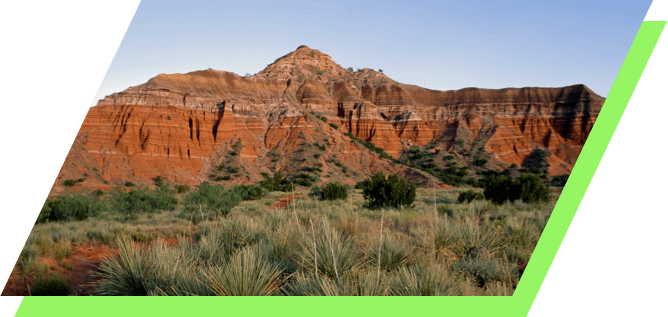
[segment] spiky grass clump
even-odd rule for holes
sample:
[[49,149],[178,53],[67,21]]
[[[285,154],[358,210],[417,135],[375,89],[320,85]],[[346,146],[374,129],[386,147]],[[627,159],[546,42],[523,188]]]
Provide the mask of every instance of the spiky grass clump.
[[294,276],[284,289],[284,294],[291,296],[382,296],[389,295],[389,286],[385,282],[386,279],[384,274],[377,287],[376,284],[377,276],[375,270],[359,271],[353,274],[347,275],[343,280],[340,286],[335,278],[331,278],[326,276],[320,276],[317,278],[312,274],[299,273]]
[[434,239],[435,250],[444,249],[460,258],[466,255],[477,247],[481,247],[485,249],[489,256],[493,256],[504,249],[504,239],[497,228],[489,224],[480,224],[477,219],[471,218],[467,218],[463,221],[457,222],[448,222],[438,230]]
[[189,272],[183,269],[193,267],[192,259],[180,248],[169,248],[160,240],[151,249],[143,249],[126,236],[121,236],[118,240],[120,261],[115,258],[109,258],[102,262],[98,269],[103,279],[97,284],[97,290],[100,295],[136,296],[151,295],[160,290],[170,289],[173,285],[173,281],[182,279],[183,275]]
[[236,253],[225,267],[212,270],[207,276],[210,287],[216,295],[225,296],[270,296],[277,292],[279,287],[284,281],[279,278],[283,270],[278,266],[270,262],[261,246],[257,245],[255,246],[247,247]]
[[466,277],[473,278],[481,288],[491,284],[493,282],[501,282],[506,284],[510,284],[514,277],[508,264],[497,260],[490,260],[467,257],[453,264],[453,269],[461,273]]
[[[335,279],[337,270],[339,275],[344,275],[365,265],[366,262],[363,256],[359,251],[359,248],[353,240],[339,233],[334,227],[327,225],[327,233],[329,236],[329,242],[326,236],[324,230],[319,229],[315,231],[316,239],[316,250],[314,253],[314,248],[313,241],[305,240],[303,244],[304,250],[301,254],[301,264],[307,272],[315,272],[315,259],[317,254],[318,273]],[[333,252],[334,258],[331,257]]]
[[53,245],[53,239],[45,235],[39,235],[39,237],[35,239],[39,250],[40,255],[45,256],[49,255],[52,247]]
[[435,265],[428,267],[420,265],[412,267],[402,267],[394,274],[389,277],[390,291],[390,295],[405,296],[447,296],[458,295],[457,290],[454,286],[455,284],[448,271],[443,265]]
[[[389,271],[395,270],[407,264],[410,254],[410,246],[403,241],[395,238],[390,235],[386,235],[383,239],[380,252],[380,266],[382,270]],[[373,247],[369,253],[369,262],[376,263],[378,256],[378,248]]]
[[64,238],[60,238],[54,245],[54,257],[59,261],[65,258],[68,258],[72,256],[73,252],[72,245],[70,241],[68,239]]

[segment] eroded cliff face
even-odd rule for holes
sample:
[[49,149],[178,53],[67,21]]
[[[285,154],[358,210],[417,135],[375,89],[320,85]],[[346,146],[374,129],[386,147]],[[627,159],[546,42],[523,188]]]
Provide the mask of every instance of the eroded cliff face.
[[280,170],[289,175],[296,175],[304,171],[319,174],[321,181],[338,180],[351,184],[378,171],[400,173],[416,183],[426,185],[435,181],[429,175],[383,158],[344,134],[349,132],[356,138],[374,143],[392,157],[399,158],[414,145],[433,147],[471,164],[474,157],[460,154],[461,150],[486,154],[490,159],[490,167],[500,169],[514,163],[521,166],[536,149],[549,149],[549,173],[553,175],[569,174],[605,100],[583,85],[554,88],[465,89],[454,91],[436,91],[397,83],[383,74],[369,69],[350,71],[333,62],[329,56],[307,47],[300,47],[251,77],[211,69],[184,74],[158,75],[146,83],[106,97],[90,109],[58,179],[76,179],[85,174],[87,185],[108,186],[127,181],[150,183],[158,174],[172,181],[195,184],[229,174],[231,183],[253,183],[262,179],[261,173]]

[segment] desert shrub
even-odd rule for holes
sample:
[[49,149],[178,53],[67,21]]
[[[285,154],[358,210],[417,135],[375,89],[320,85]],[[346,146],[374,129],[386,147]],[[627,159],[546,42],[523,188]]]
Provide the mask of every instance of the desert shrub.
[[474,200],[480,200],[484,199],[484,195],[481,194],[473,191],[474,190],[466,190],[468,191],[461,192],[457,199],[459,203],[468,202],[470,202]]
[[319,186],[313,186],[310,191],[308,195],[308,196],[315,197],[321,197],[322,193],[322,188]]
[[222,180],[229,181],[227,180],[231,180],[232,177],[230,175],[226,175],[222,177]]
[[97,189],[93,191],[92,190],[92,195],[97,196],[102,196],[104,195],[104,191],[100,190],[102,189]]
[[322,188],[321,195],[321,199],[326,200],[348,199],[348,188],[344,185],[337,182],[332,183],[328,183]]
[[145,188],[139,188],[133,189],[128,192],[120,188],[116,188],[112,193],[112,209],[130,218],[135,218],[138,212],[153,212],[159,210],[174,210],[178,202],[178,201],[174,196],[174,191],[166,187],[162,187],[151,191]]
[[177,192],[178,193],[185,193],[189,191],[190,189],[191,188],[187,185],[175,185],[175,189]]
[[46,277],[37,278],[35,285],[31,290],[31,294],[34,296],[68,296],[71,290],[70,281],[56,274]]
[[56,199],[48,200],[45,203],[38,217],[37,222],[42,223],[48,221],[71,221],[76,220],[78,221],[87,219],[90,216],[94,216],[100,213],[106,208],[106,204],[104,202],[90,196],[81,194],[75,194],[73,195],[59,195]]
[[476,281],[481,288],[496,281],[510,283],[513,276],[513,274],[507,265],[498,261],[478,258],[465,257],[461,260],[454,263],[453,265],[453,269],[463,275]]
[[562,175],[553,177],[553,178],[551,182],[552,186],[563,187],[564,187],[569,177],[568,173],[564,175]]
[[68,179],[62,182],[63,185],[66,186],[70,187],[75,185],[77,183],[72,179]]
[[163,177],[159,175],[155,177],[154,181],[156,186],[161,187],[165,185],[165,180],[162,178]]
[[447,204],[449,205],[442,205],[438,206],[437,210],[439,214],[444,214],[448,216],[446,217],[453,217],[455,212],[455,210],[451,204]]
[[330,126],[334,129],[338,129],[339,128],[338,125],[337,125],[333,123],[329,123]]
[[127,187],[132,187],[136,185],[133,183],[134,182],[128,181],[123,184]]
[[528,175],[526,174],[513,181],[507,176],[500,176],[492,175],[489,179],[479,181],[483,188],[485,197],[495,203],[501,204],[507,200],[512,202],[521,198],[523,202],[532,203],[539,201],[547,202],[550,198],[550,194],[549,190],[544,184],[542,180],[536,175]]
[[429,267],[422,265],[410,267],[402,267],[398,269],[396,273],[391,276],[389,280],[390,288],[390,295],[403,296],[438,296],[457,295],[450,277],[446,268],[440,265],[434,265]]
[[184,211],[189,214],[200,213],[200,205],[202,210],[201,212],[208,214],[212,213],[217,216],[226,216],[231,210],[234,207],[243,201],[244,195],[252,195],[254,194],[249,194],[240,186],[235,186],[236,189],[226,190],[222,185],[212,185],[207,182],[202,182],[197,191],[190,192],[184,199]]
[[505,176],[492,176],[486,180],[482,180],[479,182],[484,189],[484,196],[488,199],[495,203],[500,204],[508,200],[513,201],[517,199],[517,191],[514,183],[509,177]]
[[548,187],[546,187],[541,179],[535,175],[521,175],[516,181],[516,186],[518,187],[519,197],[524,202],[528,203],[532,203],[540,201],[546,202],[550,200],[550,192]]
[[392,174],[386,179],[384,173],[380,172],[370,178],[361,182],[360,187],[363,191],[363,195],[369,207],[373,208],[386,207],[392,207],[399,208],[405,206],[409,206],[414,202],[417,188],[415,185],[409,185],[407,181],[396,174]]
[[475,163],[477,166],[481,166],[485,165],[488,161],[487,159],[486,159],[481,158],[477,159]]
[[265,194],[265,190],[261,187],[257,185],[235,185],[231,190],[237,195],[244,201],[255,200],[261,199]]

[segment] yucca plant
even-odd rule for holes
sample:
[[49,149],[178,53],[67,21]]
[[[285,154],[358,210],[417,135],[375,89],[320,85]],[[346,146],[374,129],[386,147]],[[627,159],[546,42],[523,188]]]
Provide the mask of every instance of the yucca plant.
[[455,255],[460,258],[468,254],[474,249],[482,247],[489,256],[493,256],[502,250],[505,246],[504,236],[498,229],[491,225],[487,224],[479,224],[477,219],[466,218],[461,222],[447,222],[444,226],[439,229],[434,238],[435,249],[438,250],[444,248]]
[[[331,278],[335,278],[337,269],[339,275],[344,275],[366,264],[366,260],[359,251],[358,247],[353,240],[342,235],[335,229],[328,225],[327,230],[330,240],[328,242],[323,230],[316,230],[316,236],[318,271],[321,275],[327,276]],[[302,267],[308,272],[315,272],[315,256],[313,242],[303,239],[303,250],[300,254],[301,262]],[[336,260],[336,271],[335,269],[335,263],[332,257],[332,252]],[[331,240],[331,250],[329,246]]]
[[260,245],[257,245],[244,248],[233,255],[229,263],[223,268],[214,268],[210,272],[205,274],[208,278],[208,282],[211,289],[214,294],[222,296],[269,296],[275,294],[284,280],[280,279],[283,269],[272,263],[266,257],[265,252]]
[[337,284],[335,279],[324,276],[319,276],[317,279],[314,274],[306,274],[299,272],[293,276],[282,290],[285,295],[294,296],[336,296],[341,295],[341,289]]
[[97,291],[100,295],[133,296],[138,296],[147,295],[150,289],[146,282],[147,275],[150,274],[151,267],[150,262],[140,251],[128,237],[120,237],[118,242],[120,261],[115,258],[110,258],[102,262],[99,268],[100,275],[103,279],[97,284]]
[[433,265],[429,266],[421,265],[409,267],[402,267],[392,274],[388,275],[390,288],[390,295],[405,296],[449,296],[458,295],[457,291],[451,278],[446,268],[441,265]]
[[389,295],[389,285],[385,284],[386,276],[383,274],[378,286],[376,286],[376,273],[375,270],[359,271],[348,275],[343,280],[340,287],[335,279],[321,275],[318,279],[312,274],[296,273],[283,289],[284,295],[295,296],[380,296]]
[[[410,254],[410,247],[404,241],[397,239],[390,235],[386,235],[383,239],[380,252],[380,266],[383,270],[388,271],[395,270],[408,263],[408,261]],[[378,258],[378,249],[374,246],[370,251],[368,256],[370,261],[375,263]]]
[[473,278],[481,288],[494,282],[502,282],[510,284],[516,276],[516,272],[512,272],[508,264],[497,260],[490,260],[466,257],[465,258],[452,264],[452,269],[467,277]]

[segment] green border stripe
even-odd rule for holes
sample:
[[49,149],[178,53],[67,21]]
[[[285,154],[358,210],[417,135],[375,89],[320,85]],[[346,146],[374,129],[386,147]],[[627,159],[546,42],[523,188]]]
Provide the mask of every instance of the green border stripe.
[[202,314],[212,315],[307,316],[397,315],[410,316],[416,315],[485,316],[526,316],[535,298],[589,184],[665,25],[665,21],[643,22],[630,49],[601,112],[556,206],[514,295],[509,297],[294,297],[81,297],[24,297],[16,316],[20,317],[39,316],[100,316],[190,316]]

